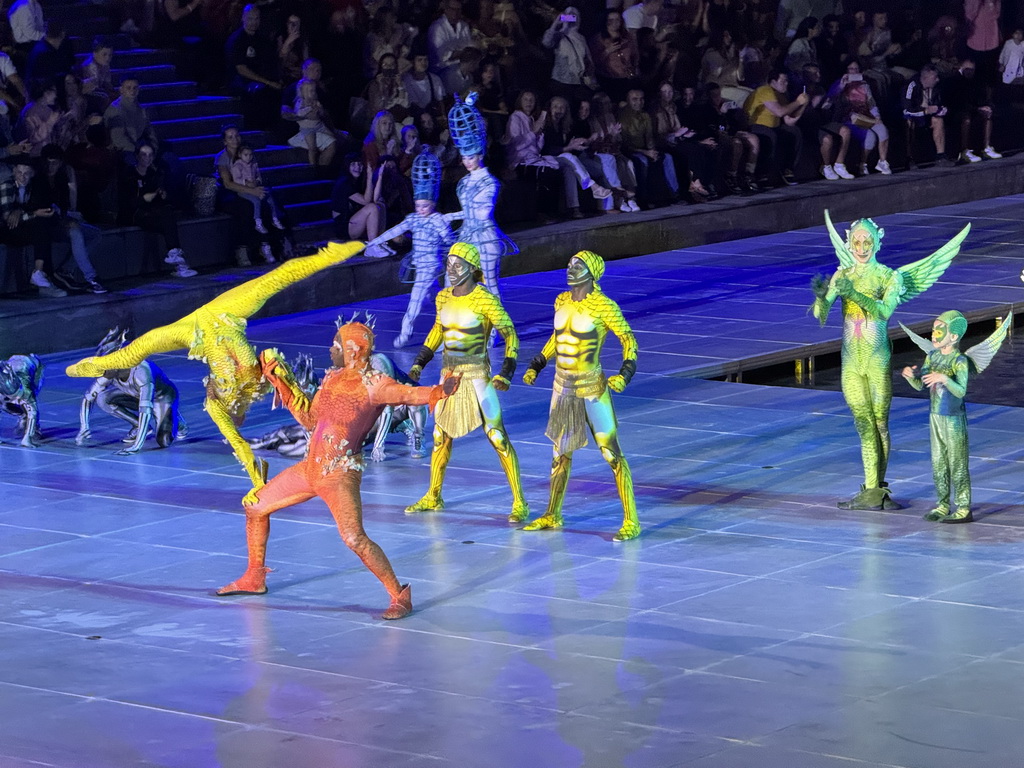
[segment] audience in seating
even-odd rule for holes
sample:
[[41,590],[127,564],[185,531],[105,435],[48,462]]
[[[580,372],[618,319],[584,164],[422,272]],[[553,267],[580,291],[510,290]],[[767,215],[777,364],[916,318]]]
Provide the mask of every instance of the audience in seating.
[[[0,56],[0,159],[63,151],[67,160],[49,156],[39,165],[73,178],[83,219],[107,226],[118,213],[116,199],[134,197],[119,220],[140,222],[168,237],[182,214],[164,199],[169,187],[177,204],[185,173],[158,173],[136,149],[161,147],[162,170],[171,171],[178,151],[194,173],[197,141],[210,133],[208,103],[198,102],[193,134],[180,117],[180,107],[151,107],[156,127],[139,101],[141,75],[151,102],[191,100],[193,92],[155,82],[156,66],[174,63],[176,80],[196,80],[201,94],[237,96],[218,114],[242,113],[255,160],[267,157],[258,176],[231,178],[243,137],[231,126],[215,161],[221,210],[230,215],[230,241],[240,265],[259,253],[268,262],[294,249],[289,230],[274,227],[268,185],[295,200],[298,191],[283,186],[337,178],[331,204],[338,236],[374,236],[412,210],[411,159],[426,146],[442,160],[442,202],[464,172],[447,130],[447,108],[474,90],[490,136],[484,162],[507,181],[496,211],[499,218],[549,220],[652,206],[758,192],[763,184],[811,180],[819,160],[801,149],[818,144],[821,174],[831,181],[892,172],[906,157],[926,165],[934,142],[940,167],[997,160],[1024,140],[1014,114],[1024,108],[1024,30],[1012,30],[1018,19],[996,0],[954,0],[938,4],[841,3],[834,0],[654,0],[603,9],[588,5],[453,0],[244,6],[197,0],[156,0],[156,29],[140,7],[111,3],[108,24],[78,67],[71,50],[82,50],[73,14],[47,20],[38,0],[15,0],[8,12],[14,46]],[[139,45],[118,32],[123,28],[137,41],[172,52],[122,56],[122,49]],[[85,230],[64,216],[58,236],[76,241]],[[80,264],[70,285],[86,291],[90,277]],[[156,195],[134,200],[140,181]],[[361,162],[337,161],[362,146]],[[45,257],[39,272],[56,278]],[[14,174],[5,164],[0,179]]]

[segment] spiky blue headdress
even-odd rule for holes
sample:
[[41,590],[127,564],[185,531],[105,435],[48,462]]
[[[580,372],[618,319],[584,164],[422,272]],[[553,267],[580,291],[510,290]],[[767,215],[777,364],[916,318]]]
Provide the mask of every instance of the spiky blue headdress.
[[448,114],[448,127],[453,141],[462,156],[484,155],[486,149],[487,132],[485,120],[474,105],[477,99],[477,92],[470,92],[464,103],[459,96],[455,95],[455,102]]
[[436,203],[439,197],[442,172],[442,167],[440,161],[427,146],[422,151],[414,160],[411,173],[413,188],[413,200],[429,200]]

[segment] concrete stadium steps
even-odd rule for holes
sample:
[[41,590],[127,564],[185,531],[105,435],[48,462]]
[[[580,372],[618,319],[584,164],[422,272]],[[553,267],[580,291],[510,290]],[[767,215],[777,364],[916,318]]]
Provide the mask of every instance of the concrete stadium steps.
[[296,203],[287,205],[288,216],[293,223],[297,225],[318,223],[326,221],[330,218],[330,204],[329,200],[313,201]]
[[[87,54],[91,53],[93,40],[96,35],[90,35],[79,33],[73,22],[66,25],[69,33],[73,51],[77,54]],[[127,35],[122,33],[106,34],[105,36],[112,45],[115,51],[115,56],[117,52],[126,52],[132,49],[132,39]]]
[[239,126],[242,122],[242,114],[225,113],[208,116],[197,116],[181,119],[155,120],[151,114],[150,119],[157,136],[163,141],[175,139],[182,139],[195,138],[197,134],[210,135],[216,134],[219,140],[223,125],[231,123]]
[[315,181],[308,181],[292,184],[274,184],[274,193],[277,200],[291,211],[294,206],[307,205],[313,203],[326,203],[329,199],[333,185],[333,180],[319,180]]
[[[115,50],[112,62],[114,71],[130,70],[139,67],[166,65],[172,65],[173,52],[159,49],[133,49],[131,50]],[[89,50],[76,53],[75,57],[77,66],[83,66],[91,55],[91,45]]]
[[191,100],[195,100],[198,95],[196,82],[182,81],[174,81],[161,83],[141,84],[139,101],[145,106],[157,102]]
[[[182,138],[161,139],[162,143],[180,157],[199,156],[206,155],[212,164],[212,157],[223,148],[223,140],[219,130],[216,134],[193,136]],[[265,146],[267,138],[263,131],[242,131],[242,141],[256,149]]]
[[[313,180],[313,171],[308,165],[301,162],[305,153],[290,147],[283,147],[278,144],[264,147],[255,147],[257,160],[268,182],[272,184],[289,183],[297,183]],[[222,140],[217,148],[216,152],[180,155],[179,160],[185,173],[212,174],[213,157],[223,146]],[[267,175],[270,169],[287,169],[281,177]],[[250,143],[247,139],[248,134],[243,133],[243,141]],[[306,171],[305,176],[301,175],[300,168]]]
[[119,68],[112,68],[112,76],[115,83],[119,83],[126,77],[135,77],[141,84],[163,84],[174,81],[176,77],[176,71],[173,64],[163,64],[122,68],[123,66],[115,54],[113,63]]
[[[162,101],[146,103],[145,107],[152,122],[181,120],[219,116],[224,116],[224,123],[231,122],[230,117],[237,117],[236,123],[240,123],[241,104],[239,100],[233,97],[209,96],[201,96],[192,100]],[[221,131],[222,125],[217,125],[217,132]]]

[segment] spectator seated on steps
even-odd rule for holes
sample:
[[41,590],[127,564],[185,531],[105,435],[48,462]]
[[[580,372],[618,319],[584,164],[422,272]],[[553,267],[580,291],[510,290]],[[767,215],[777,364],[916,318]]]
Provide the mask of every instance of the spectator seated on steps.
[[82,67],[83,91],[89,101],[89,110],[102,114],[118,94],[117,89],[114,84],[111,69],[111,64],[113,56],[113,46],[105,36],[99,36],[94,39],[91,54]]
[[51,82],[57,80],[72,71],[75,66],[74,51],[63,24],[51,19],[47,24],[45,36],[34,45],[30,52],[25,69],[28,82]]
[[104,112],[103,120],[109,134],[111,147],[125,155],[126,162],[133,162],[136,149],[141,141],[158,148],[158,141],[146,110],[138,103],[139,89],[139,80],[130,75],[122,80],[119,87],[119,95]]

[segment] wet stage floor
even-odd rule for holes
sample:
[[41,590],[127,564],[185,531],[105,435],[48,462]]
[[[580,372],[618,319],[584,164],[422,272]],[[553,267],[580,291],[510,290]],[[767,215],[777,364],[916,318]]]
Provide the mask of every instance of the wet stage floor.
[[[456,442],[442,513],[408,518],[400,511],[426,488],[428,460],[412,460],[402,439],[390,441],[387,461],[370,465],[362,482],[366,527],[413,590],[416,613],[398,623],[381,622],[386,593],[340,541],[325,507],[316,500],[274,515],[268,552],[270,593],[263,597],[217,598],[211,592],[244,570],[243,475],[200,408],[202,367],[175,354],[157,359],[181,390],[191,436],[173,448],[115,457],[124,429],[95,411],[91,447],[74,447],[79,399],[88,383],[66,379],[62,367],[77,355],[50,356],[42,402],[43,447],[29,451],[13,444],[13,419],[3,416],[0,459],[0,766],[258,768],[460,766],[822,768],[858,766],[1017,766],[1024,735],[1019,679],[1024,672],[1024,410],[996,405],[969,405],[976,524],[942,527],[920,520],[932,502],[926,402],[900,396],[893,402],[890,482],[906,509],[895,513],[839,511],[834,503],[857,490],[861,471],[857,438],[841,394],[705,381],[677,375],[696,356],[757,354],[768,343],[807,344],[838,335],[838,311],[824,331],[807,315],[809,275],[833,266],[823,228],[611,263],[603,283],[639,331],[641,371],[616,403],[645,533],[635,542],[612,544],[621,513],[609,470],[592,446],[577,452],[563,531],[525,533],[504,522],[511,501],[496,459],[480,432]],[[976,302],[1020,300],[1021,223],[1007,221],[1017,198],[883,218],[890,265],[924,255],[974,217],[978,236],[935,289]],[[501,398],[523,467],[525,489],[535,515],[546,501],[550,445],[543,436],[551,372],[534,389],[518,384]],[[503,284],[506,304],[523,332],[523,362],[541,348],[563,273],[508,278]],[[253,323],[256,347],[279,346],[288,357],[305,350],[326,366],[334,314],[323,312]],[[761,276],[749,267],[743,297],[720,290],[711,250],[728,266],[766,253]],[[398,327],[404,297],[371,302],[384,352]],[[252,437],[288,420],[265,401],[255,407],[244,432]],[[929,293],[895,313],[904,322],[938,311]],[[758,291],[784,259],[790,290]],[[693,260],[709,262],[704,294],[694,284]],[[272,475],[291,462],[270,452]],[[415,352],[403,349],[396,359],[406,367]]]

